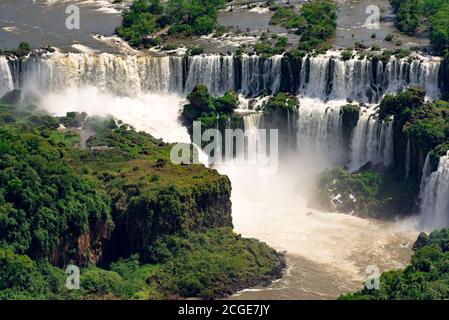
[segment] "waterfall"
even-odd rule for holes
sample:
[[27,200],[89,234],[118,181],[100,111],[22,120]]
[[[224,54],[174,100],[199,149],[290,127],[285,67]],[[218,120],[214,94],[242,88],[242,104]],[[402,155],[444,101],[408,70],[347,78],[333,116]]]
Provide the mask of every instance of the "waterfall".
[[431,230],[439,228],[448,227],[449,225],[449,151],[446,156],[441,157],[439,163],[437,171],[436,171],[427,176],[429,169],[429,162],[428,158],[423,172],[423,178],[420,196],[421,202],[420,208],[421,210],[421,224],[427,229]]
[[426,90],[428,97],[432,99],[439,97],[439,75],[440,61],[422,58],[418,60],[398,59],[394,58],[385,64],[377,59],[357,58],[344,61],[338,57],[321,56],[303,59],[298,94],[306,97],[319,98],[324,101],[331,100],[348,100],[359,102],[374,103],[379,101],[384,94],[397,92],[411,86],[419,86]]
[[0,98],[6,93],[10,91],[14,88],[13,80],[9,66],[8,61],[5,57],[0,56]]
[[[433,99],[439,96],[439,78],[440,60],[428,58],[399,59],[393,58],[384,65],[382,61],[374,58],[356,58],[344,61],[338,56],[321,55],[314,57],[305,57],[298,61],[298,67],[282,68],[283,61],[291,63],[289,59],[279,55],[269,58],[265,58],[254,55],[233,56],[207,55],[188,57],[171,56],[159,57],[128,55],[73,53],[54,53],[38,57],[32,56],[25,59],[18,59],[7,62],[5,57],[0,58],[0,87],[4,91],[11,88],[11,76],[14,87],[43,92],[53,92],[62,90],[72,86],[95,86],[101,90],[120,95],[132,96],[143,92],[188,94],[196,84],[205,84],[214,96],[221,95],[228,90],[233,90],[247,97],[255,97],[264,94],[274,94],[280,90],[283,79],[289,79],[292,93],[309,98],[317,98],[323,102],[330,100],[337,100],[372,103],[378,102],[384,94],[396,92],[410,86],[422,86],[427,92],[427,96]],[[5,79],[5,74],[11,75]]]
[[212,55],[210,56],[197,56],[191,57],[188,61],[189,66],[188,71],[188,76],[186,82],[185,92],[187,93],[191,92],[195,85],[200,84],[206,84],[210,92],[215,96],[222,95],[228,90],[236,90],[234,71],[234,60],[233,56],[228,56]]
[[328,86],[329,77],[330,59],[326,57],[315,57],[303,59],[301,68],[302,72],[300,79],[301,82],[299,86],[299,90],[298,94],[304,96],[312,98],[318,98],[324,101],[326,99]]
[[436,98],[439,96],[439,74],[440,62],[431,60],[414,60],[410,61],[402,59],[394,59],[387,63],[385,72],[384,83],[386,93],[395,93],[408,87],[413,86],[419,86],[426,90],[427,97]]
[[272,93],[273,94],[278,92],[281,78],[281,62],[282,56],[275,56],[269,59],[262,59],[257,56],[246,56],[242,58],[241,90],[244,95],[249,96],[257,96],[264,92]]
[[369,162],[373,165],[382,164],[387,166],[393,163],[393,121],[379,121],[376,116],[369,112],[365,112],[361,116],[352,135],[351,148],[351,155],[350,170],[354,171]]
[[343,163],[344,159],[342,143],[343,143],[342,126],[342,122],[338,108],[326,107],[320,107],[312,105],[302,105],[299,109],[298,115],[296,139],[297,143],[297,151],[299,156],[326,167],[340,165]]
[[250,114],[243,117],[245,134],[246,138],[246,149],[248,158],[255,159],[257,158],[258,147],[261,142],[259,134],[259,130],[261,126],[262,114],[258,113]]
[[407,142],[406,156],[405,169],[405,178],[408,178],[410,174],[411,164],[411,142],[409,138],[408,137]]

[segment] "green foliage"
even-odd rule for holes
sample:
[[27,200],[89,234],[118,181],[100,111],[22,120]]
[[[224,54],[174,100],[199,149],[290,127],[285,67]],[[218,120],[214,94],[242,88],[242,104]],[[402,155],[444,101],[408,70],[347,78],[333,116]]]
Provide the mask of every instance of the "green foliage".
[[386,95],[381,102],[379,109],[379,115],[380,119],[384,119],[390,116],[398,116],[401,118],[407,118],[412,111],[417,109],[424,104],[425,93],[426,92],[419,88],[412,88],[402,92],[397,95]]
[[209,299],[223,297],[246,287],[268,282],[279,277],[285,265],[282,256],[266,245],[254,239],[244,239],[228,228],[212,229],[201,233],[187,232],[183,234],[161,237],[151,248],[151,253],[156,263],[143,265],[139,261],[139,255],[133,255],[127,259],[121,259],[111,264],[109,270],[92,267],[81,270],[80,291],[68,292],[64,285],[66,277],[63,271],[44,262],[38,264],[26,256],[14,254],[11,250],[0,247],[0,299],[164,299],[175,296]]
[[222,117],[227,119],[233,115],[234,111],[237,107],[238,101],[237,95],[231,91],[226,92],[222,97],[215,98],[210,95],[206,86],[204,85],[197,85],[187,97],[189,103],[184,106],[181,116],[186,126],[191,127],[193,122],[197,120],[202,121],[208,121],[210,118],[214,123]]
[[430,36],[431,40],[434,45],[436,50],[441,53],[446,52],[449,48],[449,27],[447,22],[449,18],[449,2],[443,6],[437,9],[434,14],[429,17],[430,25]]
[[360,107],[356,105],[352,105],[348,104],[346,105],[341,107],[340,112],[341,117],[342,121],[343,132],[343,136],[348,142],[351,137],[353,130],[357,124],[360,117]]
[[162,273],[154,276],[153,281],[157,282],[162,290],[173,291],[184,297],[219,298],[243,287],[262,281],[268,281],[280,275],[283,263],[277,253],[265,244],[253,239],[244,239],[233,233],[231,229],[216,229],[201,233],[188,233],[183,236],[171,236],[160,239],[154,247],[153,254],[163,259],[164,265]]
[[[302,5],[298,13],[296,13],[294,9],[281,6],[277,6],[274,8],[275,12],[269,24],[279,24],[288,29],[294,29],[297,34],[301,36],[301,41],[297,49],[307,51],[311,51],[320,47],[325,41],[334,36],[336,32],[338,7],[333,1],[327,0],[313,0]],[[262,51],[260,47],[258,51]]]
[[25,56],[29,54],[32,50],[32,48],[30,44],[26,42],[21,42],[18,47],[14,49],[4,50],[0,49],[0,54],[11,54],[16,56],[20,58]]
[[426,17],[428,18],[430,30],[430,38],[437,52],[444,53],[449,47],[449,28],[447,23],[449,16],[449,0],[392,0],[391,2],[396,14],[396,24],[400,30],[408,34],[413,35],[421,28]]
[[275,112],[280,112],[282,113],[292,111],[296,111],[299,107],[299,101],[297,97],[283,92],[279,92],[268,100],[266,104],[263,107],[264,114],[270,115]]
[[[0,103],[0,224],[0,299],[161,299],[177,296],[194,296],[204,298],[220,297],[245,287],[267,282],[280,275],[283,265],[281,257],[266,245],[254,240],[243,239],[232,232],[231,204],[230,200],[231,186],[228,178],[200,165],[175,165],[169,161],[171,146],[112,118],[85,118],[82,114],[70,113],[61,119],[42,114],[31,108],[13,107]],[[66,276],[62,269],[50,265],[45,259],[62,266],[81,257],[88,260],[91,253],[106,255],[106,248],[101,246],[102,241],[116,244],[108,259],[101,260],[103,266],[111,261],[109,270],[91,266],[81,270],[81,290],[68,291],[65,286]],[[217,99],[210,97],[204,87],[190,96],[191,101],[207,109],[211,99],[213,108],[224,114],[233,111],[237,102],[236,94],[229,92]],[[82,130],[95,130],[95,135],[88,140],[86,149],[75,148],[63,142],[64,132],[57,131],[60,120],[73,127],[85,122]],[[112,218],[116,227],[113,234],[97,240],[95,236],[103,230],[107,233]],[[89,237],[96,247],[79,249]]]
[[56,298],[55,294],[56,292],[62,296],[66,294],[63,288],[65,277],[63,271],[43,261],[38,264],[25,255],[19,255],[14,253],[11,249],[0,247],[0,300],[27,299],[51,299]]
[[351,51],[350,49],[348,50],[342,51],[341,54],[341,58],[344,62],[345,61],[352,59],[353,55],[352,49]]
[[203,54],[204,53],[204,49],[201,47],[195,46],[197,47],[193,47],[190,51],[190,55],[194,56]]
[[238,104],[238,97],[235,92],[229,91],[228,91],[221,97],[216,98],[214,101],[215,108],[217,112],[229,115],[233,113],[236,108]]
[[65,127],[78,128],[82,127],[84,123],[84,122],[87,118],[87,114],[84,112],[80,113],[76,112],[68,112],[65,117],[60,117],[60,121]]
[[121,293],[119,291],[122,284],[123,280],[117,273],[97,268],[91,268],[82,273],[81,282],[83,290],[87,295],[96,295],[101,296],[109,294],[107,293],[112,293],[117,296]]
[[[48,256],[52,251],[62,247],[62,238],[70,238],[75,239],[89,230],[89,226],[93,223],[109,219],[109,204],[107,199],[95,189],[95,185],[75,173],[63,159],[63,150],[53,146],[46,140],[33,132],[17,132],[12,129],[0,128],[0,244],[8,246],[21,253],[27,253],[35,257]],[[48,124],[46,117],[36,117],[31,118],[35,125],[44,126]],[[78,248],[68,248],[73,251]]]
[[309,50],[321,44],[335,35],[337,26],[338,6],[333,1],[325,0],[315,0],[304,4],[301,8],[301,14],[304,18],[306,22],[304,27],[298,29],[297,33],[301,35],[301,41],[298,49]]
[[149,35],[164,28],[169,26],[169,34],[174,35],[182,35],[186,36],[210,34],[216,26],[217,10],[224,4],[224,0],[170,0],[162,3],[160,0],[135,0],[129,10],[124,13],[122,23],[116,30],[117,34],[134,46],[151,46],[157,44]]
[[438,145],[448,141],[449,139],[449,102],[438,100],[432,103],[428,103],[424,104],[419,108],[410,113],[408,121],[404,124],[403,128],[404,134],[422,148],[426,153]]
[[380,210],[385,200],[380,197],[380,190],[383,182],[381,175],[373,171],[368,171],[351,174],[342,169],[334,169],[326,172],[321,175],[319,183],[319,192],[318,196],[321,203],[325,205],[327,209],[339,212],[355,214],[363,216],[380,214]]
[[299,14],[295,12],[293,8],[287,8],[280,5],[273,8],[275,12],[270,21],[270,25],[280,25],[287,29],[296,29],[300,28],[304,26],[306,22],[304,18]]
[[259,55],[262,57],[268,58],[274,55],[282,54],[282,53],[286,51],[288,44],[288,38],[284,36],[280,37],[276,37],[277,41],[273,46],[270,41],[266,40],[263,40],[259,42],[254,45],[254,51]]
[[409,265],[404,270],[394,270],[383,273],[380,279],[380,290],[363,288],[362,290],[354,294],[340,296],[340,299],[399,300],[447,300],[449,297],[448,260],[449,256],[449,229],[443,229],[431,233],[426,243],[422,243],[418,246],[415,245],[416,250]]

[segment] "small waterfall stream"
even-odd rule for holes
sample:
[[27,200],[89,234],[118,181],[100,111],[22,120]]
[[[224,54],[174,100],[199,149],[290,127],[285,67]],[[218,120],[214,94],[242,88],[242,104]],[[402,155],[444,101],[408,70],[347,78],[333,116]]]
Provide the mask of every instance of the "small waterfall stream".
[[421,220],[422,226],[428,230],[445,227],[449,226],[449,151],[447,155],[440,158],[437,171],[431,173],[429,157],[426,159],[426,163],[423,170],[423,176],[421,186],[421,193],[420,195],[421,203],[420,207],[421,211]]
[[367,112],[362,114],[353,133],[351,144],[351,159],[349,168],[352,171],[358,170],[362,166],[369,162],[373,165],[382,164],[387,166],[393,163],[393,121],[379,121],[374,114]]

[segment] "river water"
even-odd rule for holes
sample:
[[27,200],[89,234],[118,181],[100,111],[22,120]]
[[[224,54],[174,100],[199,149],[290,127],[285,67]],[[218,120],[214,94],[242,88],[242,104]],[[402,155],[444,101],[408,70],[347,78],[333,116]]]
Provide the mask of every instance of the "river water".
[[[366,269],[371,266],[377,266],[380,272],[404,266],[410,260],[412,243],[417,234],[413,227],[413,222],[385,222],[364,219],[342,214],[321,212],[307,208],[312,188],[307,176],[309,168],[300,161],[290,159],[280,164],[279,172],[272,176],[261,176],[256,168],[226,163],[216,168],[222,173],[229,175],[233,185],[232,198],[235,230],[244,236],[260,239],[276,249],[286,253],[288,267],[283,278],[266,288],[252,288],[234,295],[230,299],[334,299],[343,293],[359,289],[367,276]],[[49,5],[41,1],[25,1],[3,0],[0,6],[0,46],[6,48],[16,47],[20,41],[29,41],[33,46],[50,45],[72,51],[74,42],[101,51],[112,50],[110,46],[93,38],[93,34],[111,35],[121,19],[117,12],[105,9],[92,2],[81,2],[82,30],[72,32],[65,28],[65,9],[68,3],[59,1]],[[111,114],[140,129],[171,142],[188,141],[189,137],[186,130],[176,120],[183,98],[175,95],[144,94],[138,97],[118,97],[101,92],[93,88],[68,88],[64,91],[46,95],[41,101],[41,106],[56,114],[63,114],[68,111],[86,111],[90,114]],[[247,23],[247,28],[263,29],[267,21],[267,12],[235,13],[252,17]],[[235,24],[237,20],[231,13],[224,13],[220,18],[223,23]],[[352,41],[347,32],[339,31],[338,41]]]
[[[15,48],[23,41],[30,43],[33,47],[37,47],[51,45],[59,48],[63,50],[73,50],[72,44],[78,43],[96,50],[107,51],[112,51],[111,47],[96,39],[92,36],[96,34],[107,35],[112,35],[116,27],[121,21],[121,15],[118,11],[108,7],[108,1],[54,0],[50,1],[46,0],[2,0],[0,3],[0,48],[8,49]],[[66,28],[66,20],[69,15],[66,12],[66,7],[71,4],[75,4],[79,6],[80,10],[80,30],[70,30]]]

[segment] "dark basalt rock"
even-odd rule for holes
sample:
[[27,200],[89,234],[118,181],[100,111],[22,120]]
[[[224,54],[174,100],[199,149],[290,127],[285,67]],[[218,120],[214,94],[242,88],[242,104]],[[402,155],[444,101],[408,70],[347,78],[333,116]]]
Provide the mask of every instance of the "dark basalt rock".
[[21,90],[19,90],[15,89],[7,93],[2,97],[1,96],[0,100],[8,104],[15,105],[16,105],[20,102],[21,98]]
[[428,235],[426,233],[422,232],[421,232],[418,237],[415,243],[414,244],[412,249],[415,251],[422,248],[430,243],[430,239]]

